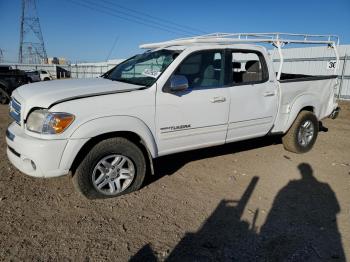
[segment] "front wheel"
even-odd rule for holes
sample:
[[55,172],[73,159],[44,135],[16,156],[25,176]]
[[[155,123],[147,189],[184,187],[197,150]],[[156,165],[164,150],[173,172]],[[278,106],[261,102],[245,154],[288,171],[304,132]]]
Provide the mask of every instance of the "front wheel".
[[303,111],[299,113],[299,114],[291,127],[282,139],[283,144],[285,149],[292,152],[297,153],[303,153],[307,152],[311,150],[316,140],[318,133],[319,127],[319,123],[316,116],[311,112],[307,111]]
[[138,190],[142,185],[146,172],[146,164],[144,156],[140,148],[130,141],[124,138],[118,137],[120,138],[112,138],[104,140],[95,145],[82,161],[72,178],[74,184],[76,188],[81,194],[90,199],[101,198],[105,198],[118,196]]

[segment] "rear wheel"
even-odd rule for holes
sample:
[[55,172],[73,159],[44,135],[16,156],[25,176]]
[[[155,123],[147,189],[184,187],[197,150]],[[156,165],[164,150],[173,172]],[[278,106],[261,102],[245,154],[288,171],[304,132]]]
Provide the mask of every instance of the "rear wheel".
[[284,137],[282,139],[283,144],[285,149],[292,152],[297,153],[303,153],[307,152],[311,150],[316,140],[318,133],[319,127],[319,123],[316,116],[311,112],[305,111],[300,112],[295,121]]
[[72,179],[76,189],[86,197],[91,199],[100,198],[105,198],[118,196],[138,190],[142,185],[146,172],[146,164],[144,156],[141,150],[135,144],[124,138],[111,138],[102,141],[95,145],[86,156],[78,167]]

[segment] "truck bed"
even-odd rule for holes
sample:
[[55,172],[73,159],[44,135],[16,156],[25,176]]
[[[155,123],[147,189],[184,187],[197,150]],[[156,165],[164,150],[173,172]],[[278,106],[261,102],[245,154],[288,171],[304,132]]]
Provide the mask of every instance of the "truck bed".
[[280,82],[283,83],[289,82],[306,81],[311,81],[328,79],[332,79],[337,78],[337,75],[314,75],[296,74],[286,73],[282,73],[280,78]]
[[282,73],[280,83],[280,106],[281,104],[272,132],[286,132],[293,122],[296,116],[300,112],[295,108],[302,108],[307,107],[313,111],[319,120],[329,116],[337,106],[335,95],[337,76],[333,75],[320,76]]

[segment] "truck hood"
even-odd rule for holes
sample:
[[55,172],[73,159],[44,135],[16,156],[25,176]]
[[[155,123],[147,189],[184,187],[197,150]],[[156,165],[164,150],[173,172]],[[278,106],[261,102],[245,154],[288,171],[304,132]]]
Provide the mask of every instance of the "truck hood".
[[[48,108],[54,104],[68,100],[104,94],[130,91],[144,88],[141,86],[100,78],[92,78],[90,79],[80,79],[62,80],[46,81],[25,85],[18,88],[13,92],[12,96],[22,104],[22,111],[26,111],[34,107]],[[23,109],[25,105],[25,110]]]

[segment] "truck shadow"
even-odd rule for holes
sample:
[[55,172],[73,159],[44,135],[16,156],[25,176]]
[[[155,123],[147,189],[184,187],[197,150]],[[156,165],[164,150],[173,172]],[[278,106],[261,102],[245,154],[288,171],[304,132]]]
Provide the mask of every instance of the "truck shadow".
[[250,221],[245,220],[241,217],[258,182],[259,177],[253,177],[242,196],[239,200],[222,200],[214,211],[197,232],[187,232],[166,258],[162,258],[152,250],[151,244],[144,245],[129,261],[156,261],[165,259],[167,261],[328,261],[332,260],[345,261],[345,257],[340,234],[338,229],[336,216],[341,211],[336,197],[330,186],[326,183],[319,182],[314,176],[312,167],[306,163],[301,163],[298,168],[302,178],[296,180],[292,180],[279,191],[267,216],[264,224],[258,229],[255,222],[259,214],[258,208]]
[[186,164],[193,161],[231,154],[263,147],[269,146],[275,144],[281,144],[281,136],[265,136],[267,137],[258,138],[217,146],[195,150],[169,155],[157,158],[154,161],[154,167],[155,175],[151,175],[146,177],[144,184],[146,186],[156,181],[164,176],[174,174]]

